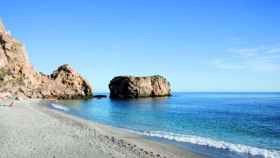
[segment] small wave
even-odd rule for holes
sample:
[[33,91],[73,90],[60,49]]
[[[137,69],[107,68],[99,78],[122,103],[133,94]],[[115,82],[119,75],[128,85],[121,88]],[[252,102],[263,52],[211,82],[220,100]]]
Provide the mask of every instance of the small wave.
[[53,103],[49,104],[54,108],[60,110],[67,111],[71,110],[70,109],[61,105]]
[[162,138],[179,142],[183,142],[188,143],[205,146],[211,147],[219,149],[227,150],[232,152],[236,152],[246,154],[253,156],[260,156],[266,158],[280,158],[280,151],[275,150],[271,150],[254,147],[240,144],[235,144],[227,142],[215,140],[213,139],[196,136],[190,135],[185,135],[159,131],[147,131],[143,132],[136,132],[136,133],[141,135]]

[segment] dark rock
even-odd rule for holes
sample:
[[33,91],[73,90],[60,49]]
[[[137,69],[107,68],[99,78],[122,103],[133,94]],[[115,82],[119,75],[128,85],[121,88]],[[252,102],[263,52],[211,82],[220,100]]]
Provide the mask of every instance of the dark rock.
[[112,98],[127,99],[131,98],[150,97],[158,97],[169,96],[171,95],[171,91],[170,84],[164,77],[157,75],[155,76],[142,77],[126,76],[119,76],[112,79],[109,85],[110,93],[110,97]]
[[93,98],[99,99],[106,98],[107,98],[107,95],[94,95]]

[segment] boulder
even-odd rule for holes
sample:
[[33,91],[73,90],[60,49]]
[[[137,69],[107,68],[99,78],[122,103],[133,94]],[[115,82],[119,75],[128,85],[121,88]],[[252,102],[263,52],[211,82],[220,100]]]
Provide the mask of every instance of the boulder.
[[4,26],[0,19],[0,93],[8,93],[15,98],[42,98],[65,99],[74,99],[87,98],[92,97],[92,89],[89,83],[77,72],[68,65],[66,64],[61,66],[50,75],[46,75],[42,73],[36,72],[33,68],[28,59],[26,51],[23,45],[13,37],[10,33],[6,31]]
[[[77,98],[92,97],[92,89],[89,83],[77,72],[73,69],[67,64],[61,66],[49,76],[50,80],[54,82],[55,84],[53,85],[63,85],[63,91],[59,92],[58,90],[54,91],[52,91],[52,95],[59,96],[59,98]],[[70,97],[65,97],[68,96]]]
[[140,77],[130,76],[119,76],[112,79],[109,85],[110,93],[110,97],[112,98],[127,99],[131,98],[150,97],[157,97],[170,96],[171,94],[171,90],[170,83],[164,77],[157,75],[153,76]]

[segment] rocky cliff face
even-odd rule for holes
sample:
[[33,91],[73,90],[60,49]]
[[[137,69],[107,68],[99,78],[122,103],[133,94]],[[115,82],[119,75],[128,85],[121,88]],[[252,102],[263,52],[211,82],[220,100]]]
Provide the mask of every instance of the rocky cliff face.
[[164,77],[160,76],[156,75],[158,76],[139,77],[127,76],[119,76],[112,79],[109,85],[110,93],[110,97],[112,98],[116,98],[125,99],[129,98],[150,97],[156,97],[169,96],[171,95],[171,91],[170,84]]
[[92,89],[89,83],[84,79],[68,65],[62,65],[55,71],[50,75],[46,75],[35,71],[32,66],[28,61],[27,54],[23,45],[13,37],[10,33],[6,31],[4,26],[0,20],[0,96],[5,97],[35,98],[46,98],[63,99],[86,98],[92,96]]

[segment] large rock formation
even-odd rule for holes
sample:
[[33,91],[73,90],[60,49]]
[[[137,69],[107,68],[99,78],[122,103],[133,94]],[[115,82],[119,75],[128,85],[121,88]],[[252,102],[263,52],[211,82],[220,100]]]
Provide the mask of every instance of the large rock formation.
[[158,75],[156,76],[141,77],[125,76],[119,76],[112,79],[109,85],[110,93],[110,97],[113,98],[127,99],[129,98],[150,97],[156,97],[169,96],[171,95],[171,91],[170,84],[164,77]]
[[83,98],[87,98],[92,96],[92,89],[90,85],[76,72],[68,65],[62,65],[55,71],[50,75],[46,75],[35,71],[32,66],[29,62],[27,56],[24,46],[18,41],[12,37],[10,33],[6,31],[4,26],[0,20],[0,96],[7,96],[25,98],[43,98],[66,99]]

